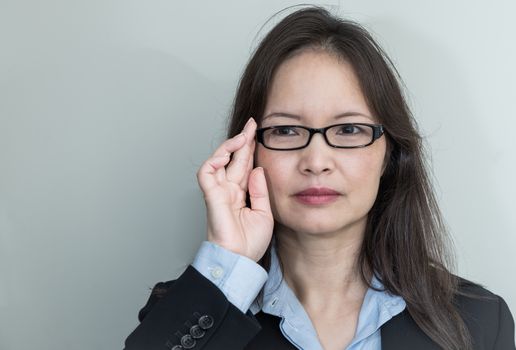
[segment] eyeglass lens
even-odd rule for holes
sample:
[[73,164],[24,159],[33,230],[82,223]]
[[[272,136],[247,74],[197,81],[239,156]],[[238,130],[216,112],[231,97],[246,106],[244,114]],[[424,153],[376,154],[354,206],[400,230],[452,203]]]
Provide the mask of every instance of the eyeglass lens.
[[[365,125],[346,124],[337,125],[327,130],[326,135],[330,144],[334,146],[343,147],[357,147],[369,144],[373,139],[373,128]],[[279,126],[266,130],[264,134],[264,142],[267,147],[282,149],[296,148],[306,146],[310,135],[309,131],[301,127],[285,126]]]

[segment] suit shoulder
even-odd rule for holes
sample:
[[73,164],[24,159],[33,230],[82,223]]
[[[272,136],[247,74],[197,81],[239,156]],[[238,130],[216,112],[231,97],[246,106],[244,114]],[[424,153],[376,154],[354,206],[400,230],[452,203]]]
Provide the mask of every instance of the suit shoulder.
[[454,297],[454,301],[459,310],[472,314],[483,315],[481,316],[487,317],[491,315],[496,316],[498,312],[501,297],[495,294],[484,286],[480,284],[458,276],[458,289]]
[[[494,344],[500,344],[500,342],[514,342],[514,322],[513,317],[505,300],[500,296],[494,293],[478,283],[459,277],[458,291],[455,296],[454,302],[458,310],[468,327],[471,334],[475,335],[477,342],[483,343],[486,348],[492,348]],[[514,345],[511,346],[506,349],[513,349]]]
[[481,284],[459,276],[455,276],[458,281],[458,285],[459,293],[466,293],[475,295],[480,296],[495,297],[495,294],[489,290],[483,285]]

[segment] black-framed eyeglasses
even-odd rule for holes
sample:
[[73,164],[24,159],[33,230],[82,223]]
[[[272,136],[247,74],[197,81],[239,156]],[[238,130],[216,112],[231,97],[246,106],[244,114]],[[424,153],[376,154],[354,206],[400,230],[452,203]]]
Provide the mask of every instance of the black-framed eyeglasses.
[[329,146],[337,148],[360,148],[368,146],[372,144],[383,135],[385,131],[382,124],[357,123],[334,124],[323,128],[313,128],[297,125],[281,125],[262,128],[256,130],[256,138],[257,142],[262,143],[266,148],[274,150],[295,150],[304,148],[308,146],[314,134],[319,133],[323,134],[325,140]]

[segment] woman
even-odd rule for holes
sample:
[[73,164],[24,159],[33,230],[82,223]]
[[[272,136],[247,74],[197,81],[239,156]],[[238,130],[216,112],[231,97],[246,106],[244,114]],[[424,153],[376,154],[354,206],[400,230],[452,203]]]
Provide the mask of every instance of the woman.
[[273,28],[254,53],[240,81],[229,127],[228,138],[199,169],[197,177],[205,199],[208,218],[207,236],[193,262],[177,280],[157,284],[139,315],[141,323],[126,341],[126,349],[439,349],[514,349],[514,321],[504,300],[479,286],[450,273],[445,232],[426,171],[420,138],[389,59],[366,31],[357,24],[334,17],[322,8],[309,7],[289,15]]

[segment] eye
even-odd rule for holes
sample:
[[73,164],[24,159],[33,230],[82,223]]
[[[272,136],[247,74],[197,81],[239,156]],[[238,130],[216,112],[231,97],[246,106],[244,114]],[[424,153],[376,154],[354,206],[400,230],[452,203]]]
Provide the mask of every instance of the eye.
[[297,128],[293,127],[283,126],[278,126],[271,130],[271,132],[273,135],[282,136],[293,136],[298,135]]
[[350,135],[357,134],[363,132],[363,128],[359,127],[361,126],[350,124],[344,124],[339,127],[337,134],[341,134]]

